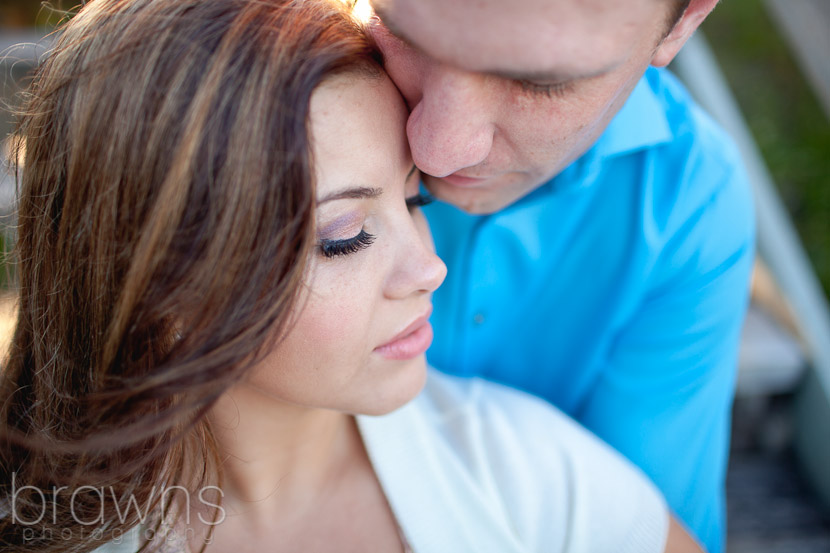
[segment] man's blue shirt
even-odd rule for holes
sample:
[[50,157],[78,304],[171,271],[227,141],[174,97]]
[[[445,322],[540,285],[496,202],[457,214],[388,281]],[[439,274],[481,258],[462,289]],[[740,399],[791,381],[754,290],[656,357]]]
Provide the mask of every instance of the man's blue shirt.
[[650,68],[596,144],[562,173],[516,203],[495,214],[474,217],[441,202],[426,209],[438,251],[450,270],[445,284],[435,293],[435,342],[428,355],[431,363],[446,373],[481,376],[540,395],[568,413],[638,464],[664,492],[671,507],[713,553],[722,550],[725,512],[724,486],[739,335],[746,307],[754,246],[753,210],[748,183],[735,147],[668,71]]

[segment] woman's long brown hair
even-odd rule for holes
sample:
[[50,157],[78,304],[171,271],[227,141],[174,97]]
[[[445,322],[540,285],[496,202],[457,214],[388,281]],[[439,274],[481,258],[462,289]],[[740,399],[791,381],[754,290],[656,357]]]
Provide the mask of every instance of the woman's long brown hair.
[[[343,6],[321,0],[92,0],[61,29],[56,47],[39,67],[20,117],[17,147],[20,153],[18,231],[19,316],[12,344],[0,374],[0,550],[89,551],[104,543],[91,530],[104,529],[104,540],[139,523],[135,508],[122,520],[129,503],[161,509],[154,490],[161,484],[192,489],[221,481],[207,411],[286,330],[312,245],[314,200],[308,129],[309,99],[315,87],[332,74],[348,70],[378,75],[380,55]],[[105,490],[106,507],[101,517],[101,489]]]

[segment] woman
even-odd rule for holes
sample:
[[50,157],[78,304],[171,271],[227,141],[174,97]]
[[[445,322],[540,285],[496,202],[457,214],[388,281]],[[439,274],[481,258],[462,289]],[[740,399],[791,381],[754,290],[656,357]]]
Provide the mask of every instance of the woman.
[[419,205],[425,203],[404,137],[405,108],[364,31],[342,8],[322,0],[93,0],[72,19],[36,76],[20,127],[22,170],[19,215],[20,314],[0,391],[3,450],[0,537],[6,551],[103,551],[276,551],[664,551],[692,543],[667,515],[664,502],[642,475],[561,415],[531,398],[477,381],[462,381],[431,374],[424,390],[431,293],[442,282],[446,269],[433,252]]

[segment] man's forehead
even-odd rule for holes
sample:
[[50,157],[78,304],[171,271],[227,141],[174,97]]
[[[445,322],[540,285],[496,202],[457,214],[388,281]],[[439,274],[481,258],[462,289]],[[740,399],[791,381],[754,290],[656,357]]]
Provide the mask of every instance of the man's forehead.
[[487,0],[370,0],[379,17],[392,32],[437,60],[470,70],[492,73],[513,73],[520,77],[538,74],[540,79],[557,77],[562,79],[604,72],[619,64],[644,37],[651,34],[658,40],[659,26],[666,17],[655,5],[665,6],[670,2],[663,0]]

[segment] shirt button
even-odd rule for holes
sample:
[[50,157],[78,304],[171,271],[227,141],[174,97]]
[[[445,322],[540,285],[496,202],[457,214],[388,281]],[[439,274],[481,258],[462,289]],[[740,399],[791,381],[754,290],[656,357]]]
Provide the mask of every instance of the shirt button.
[[485,321],[485,317],[483,313],[476,313],[473,318],[473,322],[477,325],[482,325]]

